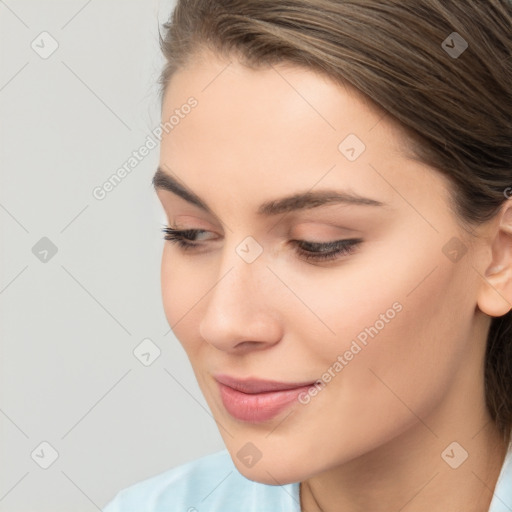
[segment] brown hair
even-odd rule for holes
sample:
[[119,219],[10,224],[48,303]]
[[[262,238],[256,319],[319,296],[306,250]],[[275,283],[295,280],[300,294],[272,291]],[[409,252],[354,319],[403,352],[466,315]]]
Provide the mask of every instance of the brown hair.
[[[335,81],[353,86],[398,122],[409,143],[410,157],[431,166],[447,177],[453,199],[451,208],[470,237],[475,225],[492,219],[506,200],[512,181],[512,0],[416,0],[412,2],[392,0],[179,0],[170,20],[163,25],[165,32],[159,43],[167,61],[160,78],[162,101],[167,84],[174,74],[205,48],[224,56],[234,56],[248,66],[256,68],[282,62],[287,62],[323,73]],[[490,413],[506,440],[510,440],[512,425],[512,310],[492,320],[488,336],[485,363],[485,397]]]

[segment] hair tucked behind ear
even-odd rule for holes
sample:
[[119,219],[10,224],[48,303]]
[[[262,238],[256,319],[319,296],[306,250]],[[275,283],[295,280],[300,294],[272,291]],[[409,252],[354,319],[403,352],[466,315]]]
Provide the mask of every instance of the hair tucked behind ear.
[[[415,0],[411,2],[395,0],[179,0],[159,42],[167,62],[160,79],[163,94],[172,75],[202,49],[208,48],[223,56],[234,56],[254,68],[284,61],[324,73],[337,82],[351,84],[399,122],[407,139],[411,157],[436,169],[448,178],[453,198],[453,211],[468,234],[473,237],[475,226],[494,217],[507,198],[504,192],[512,186],[512,2],[508,0]],[[512,311],[492,320],[485,359],[485,388],[487,408],[506,439],[510,439],[512,425]],[[450,47],[454,48],[453,32],[457,32],[469,45],[460,55],[447,53]]]

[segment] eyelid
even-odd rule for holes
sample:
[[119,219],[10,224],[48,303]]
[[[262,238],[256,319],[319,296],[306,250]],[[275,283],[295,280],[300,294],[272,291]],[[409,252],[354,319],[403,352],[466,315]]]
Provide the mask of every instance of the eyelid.
[[[299,254],[299,258],[307,262],[322,263],[330,263],[339,261],[355,253],[364,241],[362,238],[346,238],[325,242],[318,242],[306,240],[291,240],[287,243],[295,247],[295,252]],[[197,252],[201,248],[202,244],[196,240],[188,240],[186,235],[192,235],[207,232],[207,230],[194,229],[178,230],[167,226],[162,229],[166,234],[163,238],[170,243],[176,244],[180,248],[182,252]],[[315,247],[318,250],[310,250]]]
[[[330,244],[344,240],[360,238],[361,234],[360,230],[343,228],[338,226],[330,226],[332,227],[336,227],[337,234],[333,233],[329,235],[325,234],[319,237],[305,233],[294,235],[293,229],[283,233],[283,238],[293,241],[304,242],[321,245]],[[165,226],[169,231],[180,232],[196,232],[218,234],[215,230],[199,227],[198,227],[196,218],[190,227],[186,225],[182,226],[177,222],[175,221]],[[335,231],[330,229],[327,231]]]
[[212,226],[212,223],[207,221],[200,217],[190,214],[182,214],[178,215],[171,215],[168,217],[173,219],[169,223],[169,227],[179,230],[189,230],[193,229],[206,230],[211,230]]
[[308,221],[300,222],[291,227],[288,235],[294,237],[311,239],[319,236],[318,233],[322,233],[320,236],[329,240],[338,239],[346,237],[353,237],[357,234],[362,235],[361,230],[353,227],[351,228],[340,224],[341,220],[333,220],[327,219],[322,221]]

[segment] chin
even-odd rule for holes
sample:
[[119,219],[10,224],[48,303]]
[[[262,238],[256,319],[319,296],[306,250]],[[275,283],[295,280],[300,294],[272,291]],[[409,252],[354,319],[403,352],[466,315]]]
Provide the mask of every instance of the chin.
[[302,472],[294,471],[291,473],[274,464],[267,466],[271,469],[267,471],[267,467],[254,467],[249,469],[239,464],[237,466],[238,471],[247,479],[260,483],[270,485],[284,485],[299,482],[307,479],[309,475],[306,475]]
[[305,471],[305,464],[301,461],[296,460],[293,456],[290,458],[283,456],[282,452],[275,454],[270,457],[263,457],[250,468],[240,460],[237,455],[238,450],[233,450],[227,447],[234,464],[239,472],[247,479],[257,482],[270,485],[282,485],[299,482],[308,478],[311,475]]

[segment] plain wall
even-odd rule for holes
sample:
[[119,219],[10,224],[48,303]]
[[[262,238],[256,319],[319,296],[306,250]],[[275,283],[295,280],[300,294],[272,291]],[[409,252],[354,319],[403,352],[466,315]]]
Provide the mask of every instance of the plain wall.
[[[174,5],[174,1],[120,0],[6,0],[0,3],[0,228],[0,362],[0,511],[75,512],[100,510],[121,488],[203,455],[225,448],[197,384],[184,351],[170,330],[161,304],[160,265],[165,217],[150,183],[158,162],[159,148],[152,149],[103,199],[94,198],[93,191],[107,181],[144,143],[161,121],[157,81],[163,62],[158,45],[158,24],[166,20]],[[132,351],[147,337],[162,351],[153,363],[145,367]],[[46,470],[40,466],[51,462],[52,450],[42,442],[49,443],[59,456]],[[50,56],[46,55],[57,42],[58,47]]]

